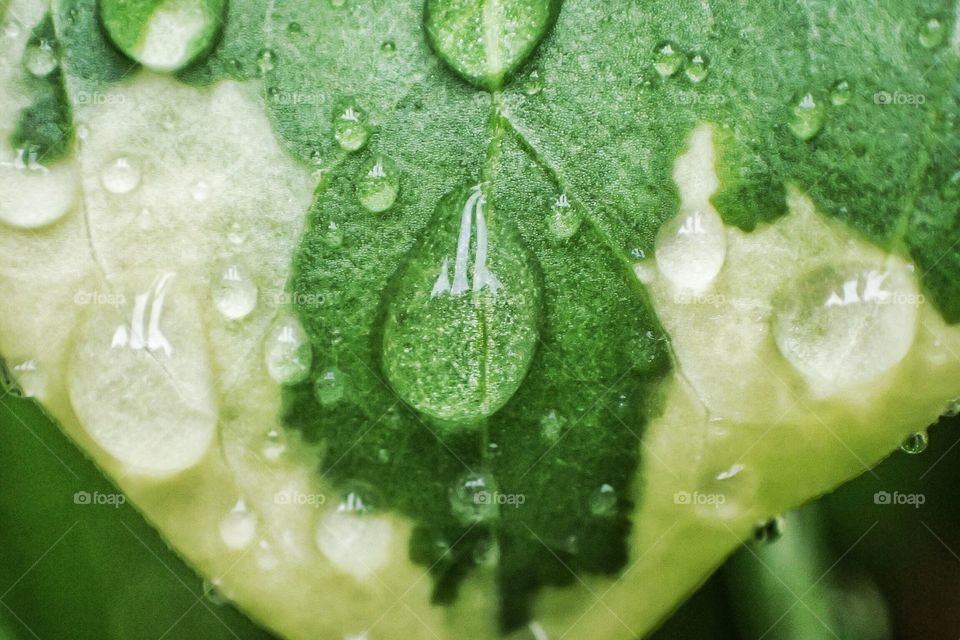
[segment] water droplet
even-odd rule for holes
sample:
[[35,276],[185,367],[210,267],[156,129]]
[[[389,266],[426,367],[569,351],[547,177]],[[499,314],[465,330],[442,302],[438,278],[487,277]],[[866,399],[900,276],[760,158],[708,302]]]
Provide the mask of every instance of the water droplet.
[[357,151],[365,146],[370,134],[370,129],[368,123],[368,114],[362,109],[357,104],[352,98],[341,101],[333,110],[333,121],[334,137],[343,150],[351,152]]
[[356,180],[356,194],[361,205],[369,211],[375,213],[384,212],[391,208],[396,200],[400,186],[400,170],[390,158],[382,155],[377,155],[363,164]]
[[291,385],[299,383],[306,379],[309,373],[312,362],[312,350],[308,337],[299,320],[292,316],[286,316],[276,322],[267,337],[265,351],[265,362],[268,373],[275,382],[285,385]]
[[938,47],[944,42],[947,31],[946,23],[935,17],[930,17],[925,20],[920,28],[919,37],[919,42],[924,48],[931,49]]
[[552,410],[540,419],[541,434],[547,441],[553,442],[557,440],[562,434],[566,427],[567,423],[566,419],[558,415],[556,411]]
[[391,456],[389,451],[385,448],[381,448],[378,452],[378,460],[382,463],[387,463],[391,460]]
[[891,263],[879,268],[858,264],[840,264],[814,268],[785,286],[774,298],[774,335],[780,353],[822,393],[833,394],[847,386],[871,381],[890,370],[907,354],[914,340],[920,297],[906,269]]
[[28,398],[45,396],[48,386],[48,375],[36,360],[28,359],[15,364],[11,368],[12,377],[10,381],[12,391],[17,395]]
[[785,519],[781,516],[777,516],[755,526],[753,533],[754,540],[759,543],[771,543],[780,539],[784,533],[786,524]]
[[396,43],[392,40],[386,40],[380,45],[380,50],[383,55],[387,57],[393,57],[396,52]]
[[498,509],[495,499],[495,486],[492,477],[484,473],[468,473],[457,481],[450,489],[449,496],[452,512],[459,521],[466,525],[487,521],[497,517]]
[[276,428],[271,428],[266,434],[261,448],[261,452],[264,458],[270,462],[276,462],[283,456],[287,449],[287,439],[283,431]]
[[683,65],[684,59],[682,54],[676,46],[671,42],[667,41],[663,41],[656,46],[653,53],[653,66],[657,73],[663,78],[671,77],[677,73]]
[[537,344],[541,294],[528,252],[507,218],[498,216],[480,185],[457,189],[441,199],[427,233],[404,267],[387,308],[383,333],[383,367],[396,392],[410,405],[429,416],[451,423],[464,424],[487,417],[506,403],[523,381]]
[[618,500],[616,491],[611,485],[604,483],[593,494],[590,499],[590,511],[594,516],[603,517],[610,517],[616,515]]
[[710,208],[705,210],[683,211],[661,227],[656,240],[655,257],[659,270],[675,287],[682,290],[699,291],[704,289],[714,281],[723,266],[726,255],[726,232],[720,216]]
[[552,236],[559,241],[564,241],[570,239],[576,234],[580,227],[582,222],[582,218],[577,209],[573,207],[565,194],[561,194],[557,199],[548,218],[547,225]]
[[208,199],[210,191],[209,184],[203,180],[197,180],[192,183],[189,189],[190,194],[192,199],[197,202],[202,202]]
[[330,222],[324,235],[324,242],[329,246],[333,248],[340,247],[343,243],[344,238],[343,233],[339,226],[334,222]]
[[243,79],[244,69],[243,62],[239,58],[231,57],[226,62],[226,69],[232,76],[239,79]]
[[391,545],[393,537],[393,527],[388,519],[354,511],[337,510],[331,510],[322,516],[318,523],[316,531],[316,545],[331,563],[338,569],[361,579],[367,578],[389,563],[391,556]]
[[276,568],[280,563],[280,559],[277,554],[272,545],[269,541],[262,539],[257,544],[254,555],[256,564],[262,571],[270,571]]
[[343,513],[351,513],[360,515],[372,513],[376,508],[380,500],[373,488],[365,483],[359,482],[352,482],[350,487],[343,492],[340,502],[337,505],[337,511]]
[[709,74],[709,58],[703,53],[694,52],[689,55],[685,71],[686,76],[693,84],[698,84],[706,80]]
[[237,246],[241,245],[246,241],[247,235],[245,229],[240,224],[235,222],[231,226],[226,237],[230,243]]
[[220,581],[212,581],[204,579],[202,583],[203,596],[205,600],[214,606],[218,607],[225,606],[231,601],[227,598],[218,590],[217,585]]
[[16,20],[11,18],[4,22],[3,29],[4,35],[8,38],[15,38],[20,35],[22,28],[21,24]]
[[919,454],[926,450],[929,443],[929,438],[926,432],[917,432],[908,436],[903,442],[900,447],[903,452],[909,454]]
[[76,126],[75,130],[75,134],[78,140],[83,141],[87,139],[90,132],[89,127],[85,124],[80,123]]
[[332,367],[323,371],[316,379],[314,385],[314,393],[315,397],[321,406],[328,407],[336,404],[342,400],[346,393],[346,383],[344,374],[338,368]]
[[528,96],[534,96],[539,94],[543,91],[544,84],[539,72],[540,71],[534,70],[527,77],[522,86],[524,94]]
[[849,82],[845,80],[840,80],[834,84],[831,91],[831,103],[835,106],[842,106],[847,104],[852,97],[852,88]]
[[212,295],[214,304],[223,317],[229,320],[239,320],[250,314],[256,306],[258,294],[257,286],[235,264],[219,270],[219,280],[214,283]]
[[276,54],[272,49],[267,48],[260,50],[257,56],[257,65],[261,74],[265,74],[272,70],[275,66]]
[[713,470],[704,475],[695,492],[674,495],[674,500],[679,504],[692,504],[702,517],[725,520],[736,518],[751,507],[759,484],[754,473],[742,463],[735,463],[717,470]]
[[243,550],[253,543],[257,530],[257,516],[249,510],[244,500],[241,497],[220,521],[219,528],[220,537],[228,548],[235,551]]
[[299,22],[293,21],[287,25],[288,33],[293,34],[298,34],[302,33],[302,26]]
[[[510,0],[492,3],[480,2],[463,3],[454,8],[445,0],[427,0],[424,12],[425,31],[432,49],[446,64],[466,81],[482,89],[493,91],[501,88],[505,79],[529,57],[546,34],[554,18],[553,4],[549,2],[537,2]],[[498,28],[488,29],[489,24],[496,24]]]
[[960,398],[956,398],[948,403],[947,407],[944,412],[943,416],[948,417],[955,417],[960,415]]
[[23,56],[23,63],[28,72],[37,77],[44,77],[48,75],[58,67],[59,63],[54,47],[48,41],[42,41],[36,45],[32,43],[26,47]]
[[139,186],[141,179],[141,170],[139,164],[134,160],[126,156],[118,156],[101,171],[101,181],[104,187],[111,193],[120,195],[129,193]]
[[794,102],[788,122],[788,126],[795,136],[801,140],[806,141],[814,137],[822,130],[826,116],[826,109],[820,100],[816,99],[812,93],[806,93]]

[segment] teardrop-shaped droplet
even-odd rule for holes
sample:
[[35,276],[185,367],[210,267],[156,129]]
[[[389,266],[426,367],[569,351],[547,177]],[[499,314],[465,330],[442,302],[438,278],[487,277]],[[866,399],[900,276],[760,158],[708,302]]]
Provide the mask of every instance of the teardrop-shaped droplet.
[[850,84],[847,80],[839,80],[833,85],[830,96],[831,102],[834,106],[842,106],[847,104],[850,100],[852,96],[852,88]]
[[339,102],[333,112],[333,128],[335,140],[343,150],[350,152],[357,151],[365,146],[370,134],[368,115],[351,97]]
[[227,238],[230,243],[238,246],[242,244],[246,241],[247,235],[245,229],[238,223],[233,223],[230,228],[227,235]]
[[396,200],[400,186],[400,170],[390,158],[379,155],[372,158],[362,166],[357,178],[355,187],[358,200],[364,208],[374,213],[384,212],[391,208]]
[[477,2],[438,0],[427,0],[424,15],[427,37],[435,53],[465,80],[483,89],[496,90],[502,87],[505,79],[530,55],[548,31],[559,8],[559,0],[484,0]]
[[265,361],[267,370],[270,376],[274,381],[284,385],[292,385],[304,381],[309,373],[312,362],[312,349],[305,331],[299,321],[293,316],[287,316],[280,319],[275,323],[267,337],[265,347]]
[[268,48],[260,50],[257,57],[257,65],[261,74],[266,74],[274,68],[276,61],[276,53],[271,49]]
[[561,194],[557,199],[548,218],[548,228],[553,237],[559,241],[567,240],[574,236],[579,229],[582,222],[582,218],[579,212],[571,204],[565,193]]
[[283,456],[287,449],[287,439],[283,431],[277,428],[273,428],[265,434],[261,448],[261,452],[264,458],[269,462],[276,462]]
[[214,304],[223,317],[229,320],[239,320],[250,314],[256,306],[258,291],[257,286],[235,264],[224,268],[219,271],[219,279],[214,283],[212,295]]
[[934,17],[925,19],[920,29],[918,37],[921,44],[924,48],[931,49],[938,47],[943,44],[947,31],[947,27],[945,23],[938,18]]
[[257,519],[255,514],[249,510],[242,497],[227,513],[220,522],[219,529],[221,539],[227,547],[233,550],[242,550],[253,544],[257,531]]
[[683,211],[661,227],[656,240],[655,257],[659,270],[677,289],[689,291],[701,291],[715,280],[725,262],[726,254],[726,232],[721,217],[713,210],[708,208],[703,210]]
[[462,523],[466,525],[488,521],[496,517],[498,510],[495,484],[491,476],[482,472],[470,472],[458,479],[450,489],[449,494],[450,503],[453,514]]
[[51,225],[64,217],[73,209],[79,197],[80,181],[77,169],[72,161],[61,161],[48,166],[40,164],[36,155],[22,148],[16,151],[16,155],[10,159],[0,157],[0,213],[0,222],[21,229],[37,229]]
[[389,58],[394,56],[396,52],[396,43],[392,40],[386,40],[381,43],[380,50],[384,56]]
[[387,308],[383,336],[383,367],[396,392],[415,409],[440,420],[462,423],[485,419],[506,403],[523,381],[536,347],[540,312],[541,292],[532,259],[511,225],[497,211],[480,185],[458,188],[441,200],[423,240],[415,247],[399,278]]
[[[174,2],[159,2],[131,4],[128,0],[101,0],[98,5],[102,23],[114,44],[129,57],[147,67],[159,71],[174,71],[182,68],[197,59],[212,47],[224,22],[226,0],[178,0]],[[134,11],[133,6],[140,8]]]
[[126,156],[118,156],[101,171],[101,181],[104,187],[111,193],[121,195],[131,192],[139,186],[141,178],[141,170],[138,162]]
[[37,43],[32,43],[27,46],[23,55],[23,64],[29,73],[37,77],[45,77],[58,67],[59,62],[53,45],[47,41],[41,41]]
[[913,455],[921,453],[926,450],[929,443],[929,438],[926,432],[917,432],[908,436],[901,445],[901,450],[906,453]]
[[613,486],[605,483],[595,490],[590,499],[590,511],[594,516],[603,517],[609,517],[616,514],[618,499],[616,491]]
[[685,72],[689,81],[697,85],[707,79],[709,73],[709,59],[705,54],[697,52],[689,54]]
[[41,397],[45,395],[48,387],[49,379],[46,371],[34,358],[13,363],[8,374],[9,379],[5,383],[14,394],[24,397]]
[[822,130],[826,117],[826,109],[822,102],[811,93],[805,93],[793,104],[788,122],[788,126],[795,136],[801,140],[806,141],[814,137]]
[[919,303],[922,299],[905,267],[892,264],[879,267],[856,264],[841,264],[819,267],[788,283],[774,299],[774,336],[777,346],[788,362],[822,393],[830,394],[850,385],[869,382],[884,374],[901,361],[911,348],[915,337]]
[[754,540],[759,543],[771,543],[777,541],[783,536],[785,530],[786,522],[782,516],[778,516],[758,524],[754,528],[753,536]]
[[346,392],[346,383],[344,374],[338,369],[334,367],[330,367],[321,372],[316,379],[314,385],[314,396],[321,406],[327,407],[335,405],[342,400]]
[[549,412],[540,419],[541,434],[544,439],[552,443],[559,439],[567,425],[567,420],[558,414],[554,409]]
[[658,75],[664,78],[670,77],[676,74],[683,65],[684,57],[680,50],[674,43],[667,41],[663,41],[656,46],[653,53],[653,65]]

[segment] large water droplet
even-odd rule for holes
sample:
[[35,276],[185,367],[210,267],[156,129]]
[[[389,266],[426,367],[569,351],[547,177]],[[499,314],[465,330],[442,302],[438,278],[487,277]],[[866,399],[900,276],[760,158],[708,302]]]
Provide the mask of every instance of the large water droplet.
[[450,488],[449,495],[451,508],[455,517],[466,525],[492,520],[498,513],[495,484],[492,477],[484,473],[475,473],[471,472],[462,477]]
[[653,53],[653,65],[658,75],[664,78],[670,77],[676,74],[682,66],[684,61],[684,57],[677,46],[673,43],[668,41],[663,41],[656,46]]
[[571,204],[566,194],[561,194],[557,199],[548,218],[548,228],[552,236],[559,241],[564,241],[573,237],[579,229],[582,223],[582,218],[579,212]]
[[947,31],[947,27],[945,23],[936,17],[930,17],[925,20],[922,25],[919,32],[918,39],[922,46],[928,49],[932,49],[938,47],[943,44]]
[[330,367],[319,374],[316,379],[314,385],[314,393],[315,397],[320,404],[325,407],[333,406],[342,400],[346,393],[346,382],[344,374],[338,369],[334,367]]
[[400,186],[400,170],[392,160],[385,156],[379,155],[372,158],[362,166],[356,181],[356,191],[357,197],[362,206],[368,210],[375,213],[383,212],[391,208],[396,200]]
[[814,137],[822,130],[826,117],[826,109],[822,102],[811,93],[805,93],[793,104],[788,122],[788,126],[795,136],[801,140],[806,141]]
[[231,320],[239,320],[250,314],[256,306],[258,291],[257,287],[250,278],[249,279],[237,265],[231,265],[218,270],[219,280],[213,284],[212,298],[215,306],[224,318]]
[[844,106],[849,102],[852,96],[852,88],[850,84],[847,80],[838,80],[833,86],[831,92],[831,103],[835,106]]
[[64,217],[74,206],[78,198],[80,181],[74,164],[69,161],[58,162],[48,167],[40,164],[35,153],[29,153],[24,149],[19,149],[11,160],[0,160],[0,206],[0,221],[16,228],[36,229],[50,225]]
[[658,268],[674,287],[684,290],[699,291],[711,284],[720,272],[726,258],[726,233],[722,220],[716,212],[709,208],[704,210],[683,211],[661,227],[656,242],[655,257]]
[[925,451],[929,443],[929,438],[926,432],[917,432],[908,436],[901,445],[901,449],[904,453],[915,455]]
[[442,199],[423,241],[415,247],[399,278],[385,318],[382,347],[384,371],[397,393],[416,410],[445,421],[470,422],[485,418],[504,405],[522,383],[537,345],[541,294],[530,256],[508,221],[499,217],[480,185],[457,189]]
[[450,2],[446,0],[427,0],[424,13],[426,33],[434,52],[466,81],[483,89],[494,90],[501,88],[506,77],[526,60],[546,34],[553,20],[555,10],[559,3],[540,0],[500,0],[496,2]]
[[914,341],[920,297],[906,269],[892,264],[880,269],[857,264],[817,267],[797,279],[788,282],[774,300],[774,337],[781,352],[790,363],[823,393],[838,391],[846,386],[871,381],[888,371],[906,355]]
[[393,532],[393,526],[387,518],[375,517],[360,512],[336,509],[329,511],[319,521],[316,532],[316,545],[330,562],[338,569],[361,579],[369,577],[389,562]]
[[312,352],[308,337],[300,322],[294,316],[286,316],[276,321],[266,339],[265,352],[265,361],[268,373],[275,382],[286,385],[296,384],[305,380],[309,373],[312,362]]
[[52,44],[46,41],[42,41],[38,43],[32,43],[26,47],[23,56],[23,63],[28,72],[37,77],[45,77],[55,70],[59,64],[55,50]]
[[368,122],[368,115],[352,98],[340,101],[333,111],[333,124],[334,136],[337,142],[344,151],[354,152],[365,146],[370,134],[370,130]]
[[693,84],[698,84],[706,80],[709,74],[709,58],[703,53],[694,52],[689,55],[685,71],[686,76]]
[[220,521],[219,528],[220,537],[226,546],[232,550],[239,551],[247,548],[253,543],[257,532],[257,516],[249,510],[244,500],[241,498]]
[[100,0],[99,5],[100,20],[114,44],[129,57],[149,68],[159,71],[174,71],[185,67],[209,50],[214,43],[224,21],[226,0],[181,0],[156,4],[151,11],[131,11],[129,0]]
[[618,500],[616,490],[609,484],[604,484],[595,490],[590,499],[590,511],[594,516],[603,517],[609,517],[615,515],[617,510]]
[[138,162],[126,156],[119,156],[109,163],[101,172],[101,181],[104,187],[111,193],[121,195],[131,192],[139,186],[141,178],[141,170]]

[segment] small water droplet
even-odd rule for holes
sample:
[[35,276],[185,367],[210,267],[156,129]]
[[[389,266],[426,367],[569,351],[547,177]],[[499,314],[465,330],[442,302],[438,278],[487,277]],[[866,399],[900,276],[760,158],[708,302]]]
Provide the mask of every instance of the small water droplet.
[[139,186],[141,179],[141,169],[137,162],[126,156],[118,156],[101,171],[101,181],[104,187],[111,193],[120,195],[129,193]]
[[342,231],[338,225],[334,222],[330,222],[324,235],[324,240],[327,245],[333,248],[339,247],[343,244],[344,236]]
[[261,570],[268,571],[275,569],[280,563],[280,559],[274,549],[272,544],[264,539],[258,542],[255,552],[255,560],[257,565]]
[[38,45],[32,43],[26,47],[23,56],[23,63],[28,72],[37,77],[44,77],[48,75],[58,67],[59,63],[54,47],[50,43],[42,40]]
[[8,38],[15,38],[20,35],[22,28],[21,24],[16,20],[11,18],[4,22],[3,29],[4,35]]
[[344,374],[338,369],[334,367],[330,367],[322,372],[316,379],[314,385],[314,394],[316,399],[322,407],[327,407],[335,405],[343,399],[346,393],[346,382]]
[[396,200],[400,186],[400,170],[390,158],[382,155],[377,155],[363,164],[356,180],[356,194],[360,204],[370,212],[377,213],[386,211],[392,207]]
[[193,200],[197,202],[202,202],[208,199],[210,191],[209,184],[203,180],[195,180],[189,188],[189,192]]
[[929,438],[926,432],[917,432],[908,436],[901,445],[901,450],[905,453],[913,455],[921,453],[926,450],[929,443]]
[[460,478],[451,488],[449,492],[449,498],[453,514],[465,525],[488,521],[496,517],[498,512],[497,505],[495,501],[495,486],[492,477],[484,473],[468,473]]
[[833,86],[831,92],[831,103],[835,106],[842,106],[847,104],[852,97],[852,88],[850,84],[847,80],[838,80]]
[[385,448],[381,448],[378,452],[378,460],[382,463],[388,463],[391,459],[390,452]]
[[254,540],[257,530],[257,516],[249,510],[244,500],[241,497],[220,521],[219,528],[220,537],[226,546],[232,550],[238,551],[247,548]]
[[381,43],[380,50],[383,55],[387,57],[393,57],[396,52],[396,43],[392,40],[386,40]]
[[29,398],[44,396],[48,386],[48,375],[36,360],[29,359],[12,365],[11,391],[16,395]]
[[582,218],[577,209],[571,205],[565,193],[561,194],[557,199],[548,218],[547,223],[548,228],[552,236],[559,241],[564,241],[570,239],[576,234],[580,227],[582,222]]
[[82,141],[86,140],[89,136],[90,131],[88,125],[80,123],[76,126],[75,133],[78,140]]
[[924,48],[931,49],[938,47],[944,42],[947,31],[946,23],[935,17],[929,17],[923,23],[920,29],[919,36],[919,42]]
[[288,33],[293,34],[298,34],[302,33],[302,25],[298,22],[292,20],[287,26]]
[[230,603],[230,599],[226,597],[218,590],[217,585],[219,581],[211,581],[204,578],[202,585],[203,595],[204,599],[212,605],[218,607],[225,606]]
[[250,314],[256,306],[258,294],[258,288],[251,279],[246,276],[238,266],[232,265],[219,270],[219,280],[214,283],[212,294],[214,304],[223,317],[229,320],[239,320]]
[[670,77],[676,74],[680,69],[684,61],[683,55],[673,43],[669,41],[663,41],[656,46],[653,53],[653,64],[654,68],[659,75],[664,78]]
[[334,137],[343,150],[351,152],[357,151],[365,146],[370,134],[368,122],[368,114],[352,99],[341,100],[333,112],[333,119]]
[[265,435],[261,449],[261,453],[266,460],[270,462],[276,462],[283,456],[287,449],[287,439],[283,431],[276,428],[271,428]]
[[285,385],[291,385],[299,383],[306,379],[309,373],[312,362],[312,349],[307,335],[298,319],[292,315],[280,319],[276,322],[267,337],[265,351],[265,361],[268,373],[275,382]]
[[272,49],[267,48],[260,50],[257,56],[257,65],[261,74],[265,74],[272,70],[275,66],[276,54]]
[[567,423],[566,419],[558,415],[556,411],[552,410],[540,419],[541,434],[547,441],[553,442],[557,440],[562,434],[566,427]]
[[226,62],[226,68],[229,73],[235,77],[242,78],[244,71],[243,61],[236,57],[231,57]]
[[675,496],[675,500],[680,504],[692,504],[701,515],[708,518],[733,519],[749,508],[754,499],[758,485],[756,475],[742,463],[735,463],[717,471],[711,471],[704,475],[696,491],[691,494],[682,494],[686,501]]
[[960,415],[960,398],[956,398],[948,403],[943,415],[946,417],[955,417]]
[[706,80],[709,74],[709,58],[703,53],[694,52],[689,55],[685,71],[686,76],[693,84],[698,84]]
[[523,83],[522,88],[525,95],[530,96],[536,96],[542,92],[544,85],[543,81],[538,70],[533,70],[527,77]]
[[616,490],[609,484],[604,483],[591,496],[589,505],[591,513],[595,516],[600,517],[610,517],[615,515],[617,510],[618,500]]
[[781,516],[777,516],[755,526],[753,533],[754,541],[760,543],[771,543],[777,541],[783,536],[785,529],[785,519]]
[[241,245],[246,241],[247,235],[245,229],[239,223],[235,222],[231,226],[226,237],[230,243],[237,246]]
[[697,291],[703,290],[714,281],[723,266],[726,255],[726,233],[723,222],[717,213],[711,209],[682,212],[662,226],[656,240],[655,257],[658,268],[675,287],[682,290]]
[[817,135],[823,128],[826,117],[826,109],[822,102],[811,93],[805,93],[792,105],[788,126],[795,136],[801,140],[806,141]]

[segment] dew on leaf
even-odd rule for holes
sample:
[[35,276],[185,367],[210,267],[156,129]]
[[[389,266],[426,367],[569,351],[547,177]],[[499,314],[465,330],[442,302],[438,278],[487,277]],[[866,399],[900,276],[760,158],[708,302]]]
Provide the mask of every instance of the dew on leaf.
[[228,231],[227,238],[230,243],[236,246],[242,245],[246,241],[247,235],[244,227],[237,222],[233,223]]
[[523,82],[522,87],[524,94],[531,97],[539,94],[543,91],[544,84],[539,72],[540,71],[534,70],[527,77]]
[[956,398],[948,403],[943,415],[946,417],[955,417],[960,415],[960,398]]
[[423,240],[414,248],[388,303],[383,332],[382,354],[384,371],[395,391],[413,408],[440,420],[463,424],[490,416],[511,397],[523,381],[536,348],[541,293],[529,253],[508,220],[499,216],[480,185],[457,188],[441,200]]
[[540,419],[541,436],[549,442],[554,442],[561,436],[568,422],[553,409]]
[[682,290],[699,291],[711,284],[720,272],[726,258],[726,232],[722,221],[717,213],[711,209],[683,211],[661,227],[656,240],[655,257],[659,270],[675,287]]
[[283,431],[276,428],[272,428],[265,434],[260,450],[263,457],[269,462],[276,462],[283,456],[287,449],[287,440]]
[[590,498],[590,511],[594,516],[601,517],[609,517],[615,515],[617,510],[618,500],[616,490],[609,484],[604,483],[594,491]]
[[697,52],[689,54],[685,70],[686,77],[694,84],[698,84],[706,80],[709,74],[709,59],[705,54]]
[[276,568],[280,563],[280,559],[271,543],[265,539],[261,539],[257,544],[254,553],[254,558],[258,568],[264,571],[270,571]]
[[383,55],[387,57],[393,57],[396,52],[396,43],[392,40],[386,40],[381,43],[380,50]]
[[582,222],[582,218],[578,211],[572,206],[566,194],[561,194],[557,199],[547,220],[547,225],[551,234],[556,240],[561,241],[567,240],[571,238],[576,234],[580,227]]
[[900,448],[905,453],[915,455],[925,451],[929,443],[929,438],[926,432],[917,432],[909,435],[903,442]]
[[384,212],[391,208],[396,200],[400,186],[400,171],[391,158],[381,155],[372,158],[362,165],[357,177],[355,189],[358,200],[363,207],[369,211],[375,213]]
[[229,598],[225,597],[216,586],[215,582],[205,579],[202,581],[203,596],[206,601],[212,605],[218,607],[225,606],[230,603]]
[[17,20],[10,18],[3,23],[3,34],[8,38],[12,39],[18,37],[23,29],[21,25]]
[[684,64],[684,57],[675,44],[669,41],[662,41],[654,48],[653,55],[653,65],[658,75],[664,78],[670,77],[676,74]]
[[811,93],[806,93],[793,103],[788,121],[788,125],[793,134],[799,139],[805,141],[809,140],[818,134],[823,128],[826,117],[826,110],[822,102]]
[[459,478],[449,490],[449,496],[451,508],[454,515],[461,523],[468,525],[488,521],[496,517],[498,511],[495,492],[495,484],[491,476],[482,472],[475,473],[471,472]]
[[847,104],[852,97],[852,88],[850,84],[847,80],[839,80],[833,85],[830,96],[831,104],[835,106],[842,106]]
[[298,34],[302,33],[302,26],[299,22],[293,21],[287,25],[287,29],[288,33],[293,34]]
[[102,169],[101,176],[101,181],[104,187],[111,193],[119,195],[130,193],[140,185],[141,177],[141,170],[138,162],[126,156],[119,156]]
[[295,316],[286,316],[277,320],[267,336],[265,347],[265,362],[268,373],[273,380],[279,384],[288,385],[296,384],[306,379],[309,373],[312,362],[312,351],[307,335],[299,321]]
[[740,463],[736,463],[705,474],[694,492],[674,496],[674,500],[679,504],[691,504],[704,517],[724,520],[736,518],[749,508],[753,501],[758,487],[758,480],[753,470]]
[[257,56],[257,65],[261,74],[265,74],[271,71],[275,67],[276,55],[272,49],[261,49]]
[[46,41],[42,41],[38,43],[32,43],[27,46],[23,55],[23,63],[28,72],[36,77],[45,77],[55,70],[59,64],[56,53],[52,45]]
[[333,122],[334,136],[337,142],[342,149],[349,152],[357,151],[365,146],[370,134],[370,130],[368,122],[368,114],[351,99],[341,100],[333,111]]
[[924,48],[933,49],[942,45],[945,39],[947,31],[947,25],[937,17],[930,17],[925,20],[921,26],[918,37],[920,43]]
[[210,191],[210,187],[208,183],[203,180],[197,180],[192,183],[189,188],[189,192],[192,199],[196,202],[202,202],[208,199]]
[[256,284],[236,265],[231,265],[218,270],[218,279],[213,283],[212,298],[215,306],[222,316],[229,320],[240,320],[250,314],[256,306],[258,291]]
[[323,237],[325,243],[332,248],[340,247],[343,243],[344,237],[341,228],[334,222],[330,222]]
[[321,406],[328,407],[335,405],[343,399],[346,393],[346,382],[344,374],[338,369],[334,367],[330,367],[321,372],[317,377],[314,384],[314,396]]
[[247,506],[245,501],[241,498],[225,515],[221,520],[219,526],[220,538],[229,549],[237,551],[245,549],[253,543],[257,532],[257,517]]

